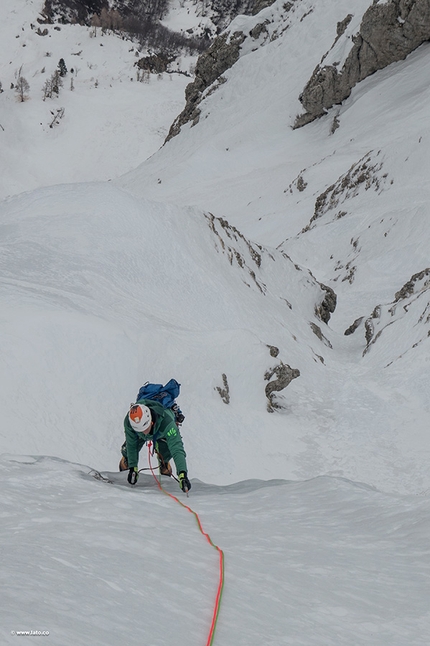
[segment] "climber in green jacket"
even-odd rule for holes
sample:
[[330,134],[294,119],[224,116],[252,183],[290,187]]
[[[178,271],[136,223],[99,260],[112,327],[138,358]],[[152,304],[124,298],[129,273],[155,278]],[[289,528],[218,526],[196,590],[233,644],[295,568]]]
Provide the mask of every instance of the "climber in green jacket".
[[141,399],[132,405],[124,420],[125,441],[121,448],[122,457],[119,466],[119,471],[129,470],[127,480],[131,485],[135,485],[138,479],[138,469],[139,453],[146,442],[152,442],[158,458],[160,474],[171,476],[172,470],[169,463],[170,459],[174,460],[181,489],[185,492],[191,490],[191,484],[187,475],[186,455],[181,435],[175,421],[173,412],[169,409],[165,409],[161,404],[153,400]]

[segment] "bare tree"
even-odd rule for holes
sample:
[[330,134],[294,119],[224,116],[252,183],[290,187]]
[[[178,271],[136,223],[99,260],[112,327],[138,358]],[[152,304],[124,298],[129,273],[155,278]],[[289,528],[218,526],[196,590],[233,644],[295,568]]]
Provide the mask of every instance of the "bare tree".
[[59,95],[60,89],[63,86],[63,82],[58,69],[56,69],[51,78],[52,88],[52,93]]
[[45,80],[45,82],[42,89],[43,95],[43,101],[44,101],[48,98],[52,98],[52,83],[50,78]]
[[101,27],[103,32],[106,32],[107,30],[112,28],[112,24],[110,12],[105,8],[103,7],[101,11],[100,16]]
[[61,77],[60,73],[57,68],[49,79],[46,79],[42,89],[43,94],[43,98],[44,102],[47,98],[52,98],[55,93],[58,97],[59,95],[60,89],[63,85],[63,81]]
[[14,89],[20,101],[20,102],[24,102],[28,98],[28,94],[30,87],[28,82],[22,75],[22,65],[19,70],[15,73],[16,81]]
[[100,28],[101,26],[101,22],[99,14],[94,13],[91,19],[91,23],[90,23],[93,28],[93,35],[96,36],[97,34],[97,28]]
[[119,30],[121,30],[122,26],[122,18],[119,12],[115,9],[110,12],[111,18],[111,27],[114,31]]

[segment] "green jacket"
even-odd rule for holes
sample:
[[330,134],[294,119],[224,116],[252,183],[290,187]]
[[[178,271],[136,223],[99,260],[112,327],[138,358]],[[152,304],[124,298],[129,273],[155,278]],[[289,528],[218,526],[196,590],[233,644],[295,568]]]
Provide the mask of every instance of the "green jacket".
[[164,441],[167,446],[168,452],[173,459],[175,463],[177,474],[183,471],[187,472],[186,455],[181,435],[177,426],[174,420],[174,415],[172,411],[163,407],[160,403],[152,400],[140,399],[137,403],[142,404],[150,408],[154,425],[150,433],[146,435],[133,429],[130,424],[128,414],[126,416],[124,420],[124,426],[126,441],[127,456],[128,468],[138,467],[139,453],[145,443],[152,441],[157,451],[159,440]]

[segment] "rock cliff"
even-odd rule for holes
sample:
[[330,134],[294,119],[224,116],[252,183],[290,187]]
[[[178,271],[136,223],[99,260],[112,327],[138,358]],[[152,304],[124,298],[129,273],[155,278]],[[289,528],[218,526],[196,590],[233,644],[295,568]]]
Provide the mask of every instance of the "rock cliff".
[[364,13],[358,33],[352,34],[345,33],[353,16],[349,15],[337,25],[337,34],[333,47],[343,38],[351,39],[351,48],[341,68],[335,60],[332,65],[324,63],[329,51],[315,70],[299,98],[306,112],[296,118],[294,128],[303,126],[326,113],[333,105],[339,104],[350,95],[352,88],[358,83],[378,70],[382,69],[394,62],[405,59],[411,52],[430,38],[430,0],[393,0],[383,3],[376,0]]

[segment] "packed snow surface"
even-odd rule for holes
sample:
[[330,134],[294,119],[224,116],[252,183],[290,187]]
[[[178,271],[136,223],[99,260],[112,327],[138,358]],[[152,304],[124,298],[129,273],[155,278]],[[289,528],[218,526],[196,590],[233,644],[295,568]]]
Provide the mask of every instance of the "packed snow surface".
[[[191,496],[182,500],[199,514],[204,529],[225,552],[225,585],[214,643],[242,646],[351,643],[360,646],[425,646],[428,642],[429,498],[392,496],[341,478],[319,477],[304,482],[247,480],[226,486],[209,485],[193,478]],[[152,475],[142,475],[134,490],[127,486],[125,474],[103,473],[113,484],[91,479],[91,468],[53,458],[4,455],[1,462],[2,514],[3,644],[15,644],[17,636],[10,631],[50,631],[40,641],[67,646],[90,643],[99,646],[122,643],[162,646],[171,642],[205,645],[210,626],[219,574],[217,552],[201,537],[192,514],[159,491]],[[175,483],[163,483],[170,493],[178,495]]]

